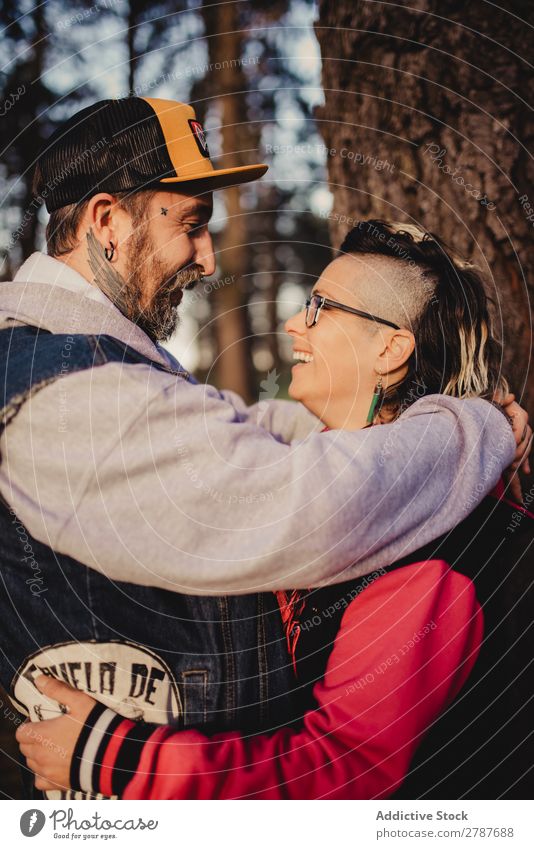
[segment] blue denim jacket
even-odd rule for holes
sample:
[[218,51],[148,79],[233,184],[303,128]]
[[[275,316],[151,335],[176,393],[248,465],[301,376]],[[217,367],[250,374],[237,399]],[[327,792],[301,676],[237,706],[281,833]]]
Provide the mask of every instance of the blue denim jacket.
[[[128,717],[159,723],[173,722],[180,726],[259,731],[288,721],[291,715],[293,676],[286,649],[279,608],[273,593],[230,597],[195,597],[127,583],[116,583],[101,574],[33,539],[8,505],[0,505],[0,681],[20,711],[35,721],[55,715],[62,708],[38,693],[32,679],[43,671],[83,690]],[[53,334],[31,327],[21,326],[0,332],[1,429],[8,426],[29,396],[63,375],[67,358],[68,374],[112,362],[141,363],[166,370],[113,337]]]

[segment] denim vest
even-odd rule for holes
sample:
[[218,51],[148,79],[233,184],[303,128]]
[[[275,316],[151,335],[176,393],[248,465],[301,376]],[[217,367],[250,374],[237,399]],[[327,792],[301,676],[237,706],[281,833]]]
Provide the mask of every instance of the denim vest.
[[[38,693],[31,680],[42,671],[85,691],[124,715],[152,722],[219,730],[232,729],[256,732],[287,722],[291,714],[293,675],[287,652],[278,603],[272,593],[232,597],[195,597],[114,581],[34,539],[7,505],[0,505],[0,681],[20,711],[34,721],[58,714],[58,705]],[[189,378],[186,374],[158,365],[111,336],[53,334],[31,327],[21,326],[0,331],[0,380],[2,385],[0,431],[7,427],[28,397],[61,376],[112,362],[139,363]]]

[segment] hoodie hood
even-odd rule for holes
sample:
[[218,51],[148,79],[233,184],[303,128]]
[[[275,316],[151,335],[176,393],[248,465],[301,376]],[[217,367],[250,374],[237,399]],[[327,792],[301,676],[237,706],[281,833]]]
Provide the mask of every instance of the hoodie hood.
[[175,368],[182,368],[179,362],[167,351],[158,344],[153,343],[147,334],[120,312],[103,292],[66,264],[41,252],[36,252],[27,259],[17,273],[13,281],[0,282],[0,329],[20,323],[41,328],[53,333],[108,334],[127,344],[156,363]]

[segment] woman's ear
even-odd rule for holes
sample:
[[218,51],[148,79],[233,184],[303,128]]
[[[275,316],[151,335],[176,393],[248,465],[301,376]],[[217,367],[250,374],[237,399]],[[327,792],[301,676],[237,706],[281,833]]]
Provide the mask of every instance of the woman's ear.
[[393,332],[377,358],[375,365],[375,370],[379,373],[385,374],[396,371],[406,364],[415,349],[415,337],[411,331],[405,329],[401,329]]

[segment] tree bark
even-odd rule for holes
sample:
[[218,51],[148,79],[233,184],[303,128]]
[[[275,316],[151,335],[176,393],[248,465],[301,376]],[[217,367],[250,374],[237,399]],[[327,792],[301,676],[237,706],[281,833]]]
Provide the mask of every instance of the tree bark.
[[410,9],[398,5],[348,0],[322,0],[316,30],[322,51],[325,106],[318,110],[319,125],[329,151],[329,178],[335,201],[330,226],[333,245],[337,247],[352,223],[341,216],[357,219],[372,217],[414,222],[438,234],[457,250],[474,259],[485,270],[489,291],[497,304],[497,328],[501,323],[505,354],[504,369],[516,393],[534,417],[534,394],[528,375],[532,337],[530,301],[534,291],[532,242],[534,214],[534,167],[529,151],[534,131],[527,104],[534,80],[529,63],[532,30],[522,19],[534,20],[532,5],[522,0],[510,0],[505,11],[479,0],[467,4],[450,0],[421,0]]
[[[218,358],[216,366],[216,382],[220,386],[234,390],[249,401],[254,399],[255,385],[251,353],[251,337],[247,311],[246,275],[249,261],[247,246],[249,240],[246,215],[241,206],[241,188],[236,186],[225,190],[227,221],[223,232],[218,238],[218,250],[222,277],[233,281],[213,291],[210,296],[213,302],[214,328]],[[207,86],[210,99],[216,100],[220,109],[222,145],[221,167],[233,167],[248,164],[245,151],[252,146],[250,142],[250,128],[246,120],[246,80],[241,65],[236,62],[242,55],[242,27],[238,19],[239,12],[236,4],[219,4],[205,3],[203,10],[211,69]]]
[[140,58],[136,49],[136,38],[138,29],[142,15],[146,8],[145,3],[141,0],[130,0],[127,10],[127,31],[126,36],[127,40],[128,62],[128,87],[130,96],[134,97]]
[[[534,418],[534,391],[529,377],[533,280],[534,169],[531,154],[533,127],[527,103],[533,87],[531,37],[534,12],[529,2],[510,0],[504,9],[481,0],[467,3],[450,0],[419,0],[410,7],[387,3],[321,0],[316,32],[322,51],[325,104],[316,114],[328,149],[329,179],[335,202],[329,220],[333,245],[337,247],[347,231],[360,219],[375,217],[418,224],[444,238],[455,250],[476,261],[485,273],[489,292],[496,303],[495,317],[504,345],[504,372],[521,402]],[[509,570],[498,591],[508,614],[503,617],[503,653],[509,666],[509,702],[501,729],[514,740],[493,775],[482,776],[473,794],[500,783],[499,793],[508,798],[524,798],[532,762],[526,743],[532,730],[527,708],[532,695],[530,668],[532,651],[525,638],[533,621],[527,598],[532,579],[527,536],[516,551],[508,545]],[[533,485],[529,493],[532,511]]]
[[[44,70],[47,33],[44,4],[36,3],[31,13],[34,35],[31,46],[31,57],[28,64],[28,77],[35,88],[36,93],[33,99],[35,106],[41,108],[42,88],[41,78]],[[36,250],[37,235],[39,227],[38,214],[38,206],[32,204],[33,198],[32,184],[33,180],[33,167],[26,167],[23,174],[24,193],[22,199],[22,217],[20,235],[20,253],[24,260]],[[41,129],[39,122],[32,122],[31,132],[25,131],[23,135],[22,143],[25,148],[28,163],[34,162],[42,144]]]

